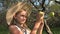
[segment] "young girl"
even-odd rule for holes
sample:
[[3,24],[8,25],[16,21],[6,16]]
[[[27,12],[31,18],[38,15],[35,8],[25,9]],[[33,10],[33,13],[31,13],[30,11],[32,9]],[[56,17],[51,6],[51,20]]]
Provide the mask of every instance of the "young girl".
[[[18,2],[17,4],[8,9],[6,16],[7,23],[9,26],[10,34],[36,34],[37,30],[38,30],[39,26],[42,27],[40,25],[43,20],[43,16],[38,15],[37,20],[35,24],[35,25],[31,31],[27,26],[26,23],[27,18],[30,14],[29,13],[31,12],[30,8],[31,10],[31,6],[25,2]],[[39,31],[40,33],[40,30]]]

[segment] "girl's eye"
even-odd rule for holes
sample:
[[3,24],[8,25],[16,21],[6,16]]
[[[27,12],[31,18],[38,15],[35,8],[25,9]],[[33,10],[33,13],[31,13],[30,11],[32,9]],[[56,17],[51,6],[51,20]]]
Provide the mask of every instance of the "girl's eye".
[[23,15],[20,16],[27,18],[27,16]]

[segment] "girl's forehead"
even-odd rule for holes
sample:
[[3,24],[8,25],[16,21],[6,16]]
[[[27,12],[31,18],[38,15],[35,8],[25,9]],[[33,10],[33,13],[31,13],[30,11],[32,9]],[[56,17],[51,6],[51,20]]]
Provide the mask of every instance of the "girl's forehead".
[[21,11],[20,14],[27,14],[27,12],[25,11]]
[[27,11],[23,10],[21,10],[20,9],[19,14],[26,15],[27,15]]

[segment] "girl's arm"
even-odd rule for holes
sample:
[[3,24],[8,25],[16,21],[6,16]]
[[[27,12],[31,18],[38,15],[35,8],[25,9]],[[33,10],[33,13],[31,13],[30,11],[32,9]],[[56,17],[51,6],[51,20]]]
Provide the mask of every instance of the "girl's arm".
[[44,22],[43,19],[38,29],[38,34],[42,34],[43,29],[44,25]]
[[35,25],[31,31],[31,33],[29,34],[36,34],[37,30],[38,30],[39,26],[41,23],[41,21],[37,21],[35,24]]
[[36,34],[39,27],[40,29],[41,27],[41,32],[39,28],[39,32],[43,33],[42,32],[43,28],[44,25],[40,26],[43,22],[44,16],[44,12],[39,12],[39,14],[37,16],[37,20],[34,27],[33,28],[31,32],[31,34]]

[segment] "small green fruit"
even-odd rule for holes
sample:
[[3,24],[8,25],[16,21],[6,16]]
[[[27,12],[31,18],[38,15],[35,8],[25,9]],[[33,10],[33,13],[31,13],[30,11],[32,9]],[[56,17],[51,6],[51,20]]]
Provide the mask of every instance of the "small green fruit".
[[49,15],[50,17],[54,17],[55,13],[54,15],[54,12],[50,12]]

